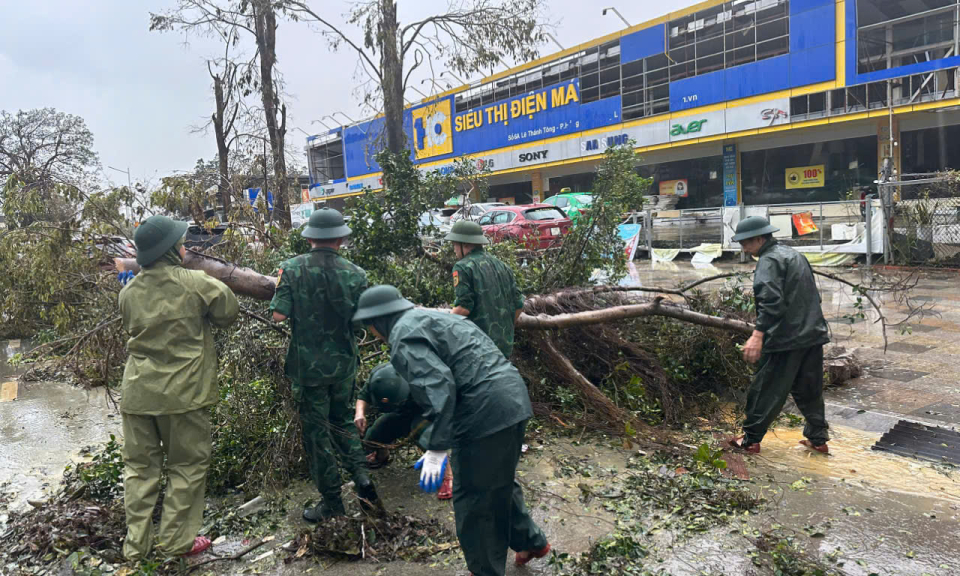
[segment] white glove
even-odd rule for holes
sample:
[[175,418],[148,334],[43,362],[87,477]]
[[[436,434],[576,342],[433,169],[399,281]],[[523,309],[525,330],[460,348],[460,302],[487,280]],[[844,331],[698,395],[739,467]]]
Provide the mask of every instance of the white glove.
[[423,491],[430,493],[437,491],[442,482],[447,461],[447,456],[446,451],[428,450],[413,467],[421,472],[419,485]]

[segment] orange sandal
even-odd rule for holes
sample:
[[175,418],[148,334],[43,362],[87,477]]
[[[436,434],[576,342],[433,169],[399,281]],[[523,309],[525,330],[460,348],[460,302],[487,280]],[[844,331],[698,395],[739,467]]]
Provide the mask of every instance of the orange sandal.
[[[530,550],[519,553],[518,552],[515,558],[515,566],[523,566],[535,559],[539,559],[545,557],[551,550],[551,546],[548,542],[547,545],[540,549],[536,550]],[[520,554],[527,554],[527,557],[521,557]]]
[[813,445],[811,441],[805,439],[799,441],[800,444],[805,446],[810,449],[823,454],[829,454],[829,449],[826,443],[819,445]]
[[195,539],[191,550],[182,555],[185,557],[189,557],[198,555],[210,548],[212,544],[208,538],[204,536],[197,536]]

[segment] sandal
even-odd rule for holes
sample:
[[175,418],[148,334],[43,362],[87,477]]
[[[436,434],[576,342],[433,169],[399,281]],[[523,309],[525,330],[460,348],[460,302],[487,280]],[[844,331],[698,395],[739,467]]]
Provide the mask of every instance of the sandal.
[[385,466],[391,462],[391,457],[389,454],[384,460],[379,460],[376,455],[376,452],[371,452],[367,454],[366,459],[368,469],[377,469],[381,468]]
[[[523,566],[535,559],[539,559],[545,557],[551,551],[551,546],[548,542],[543,548],[536,550],[530,550],[518,553],[515,558],[515,566]],[[520,557],[521,553],[528,555],[525,557]]]
[[810,449],[823,454],[829,454],[829,449],[826,443],[819,445],[815,445],[810,441],[805,439],[799,441],[800,444],[805,446]]
[[184,554],[182,556],[187,557],[195,556],[200,554],[206,550],[211,547],[212,543],[207,537],[203,536],[197,536],[195,539],[191,550]]
[[760,454],[760,443],[744,444],[744,437],[740,437],[735,437],[728,440],[729,445],[734,448],[752,454]]

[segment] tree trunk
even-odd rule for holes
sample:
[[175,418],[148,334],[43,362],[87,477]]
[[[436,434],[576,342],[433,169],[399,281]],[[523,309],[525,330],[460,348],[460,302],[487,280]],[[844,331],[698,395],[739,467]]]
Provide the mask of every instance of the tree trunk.
[[[183,264],[185,268],[204,271],[210,276],[221,281],[238,295],[247,296],[260,300],[271,300],[274,294],[277,281],[275,277],[265,276],[251,269],[237,266],[231,263],[187,249]],[[140,268],[135,259],[131,258],[114,258],[116,270],[139,272]]]
[[223,79],[219,76],[214,76],[214,85],[216,112],[212,118],[218,150],[219,173],[218,178],[218,200],[226,215],[230,213],[229,177],[228,171],[229,149],[224,128],[226,113],[226,104],[224,100]]
[[[279,100],[275,88],[273,69],[276,62],[276,32],[277,26],[275,10],[271,0],[259,0],[255,6],[255,14],[256,38],[260,56],[259,60],[261,77],[261,96],[273,159],[273,170],[275,177],[274,212],[285,228],[290,228],[291,219],[288,207],[287,179],[284,149],[285,115],[285,107],[279,106]],[[283,121],[278,126],[277,117],[282,110]],[[266,191],[266,182],[263,187]]]
[[382,55],[382,88],[384,103],[386,138],[387,149],[394,153],[402,153],[405,149],[406,145],[403,127],[403,110],[404,106],[403,91],[403,65],[400,60],[397,36],[398,26],[396,0],[380,0],[381,8],[381,26],[379,33],[381,37]]

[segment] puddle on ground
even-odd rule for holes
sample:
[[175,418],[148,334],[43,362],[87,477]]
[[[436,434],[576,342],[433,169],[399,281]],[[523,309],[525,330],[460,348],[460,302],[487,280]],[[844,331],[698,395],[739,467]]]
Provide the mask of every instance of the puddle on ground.
[[801,476],[816,476],[840,481],[853,486],[875,491],[885,491],[908,495],[943,499],[960,504],[960,475],[951,476],[939,471],[929,463],[871,450],[871,446],[880,438],[880,434],[869,433],[843,426],[831,426],[830,456],[815,453],[798,443],[803,439],[802,428],[778,428],[770,431],[763,440],[761,455],[749,458],[777,469],[792,471]]

